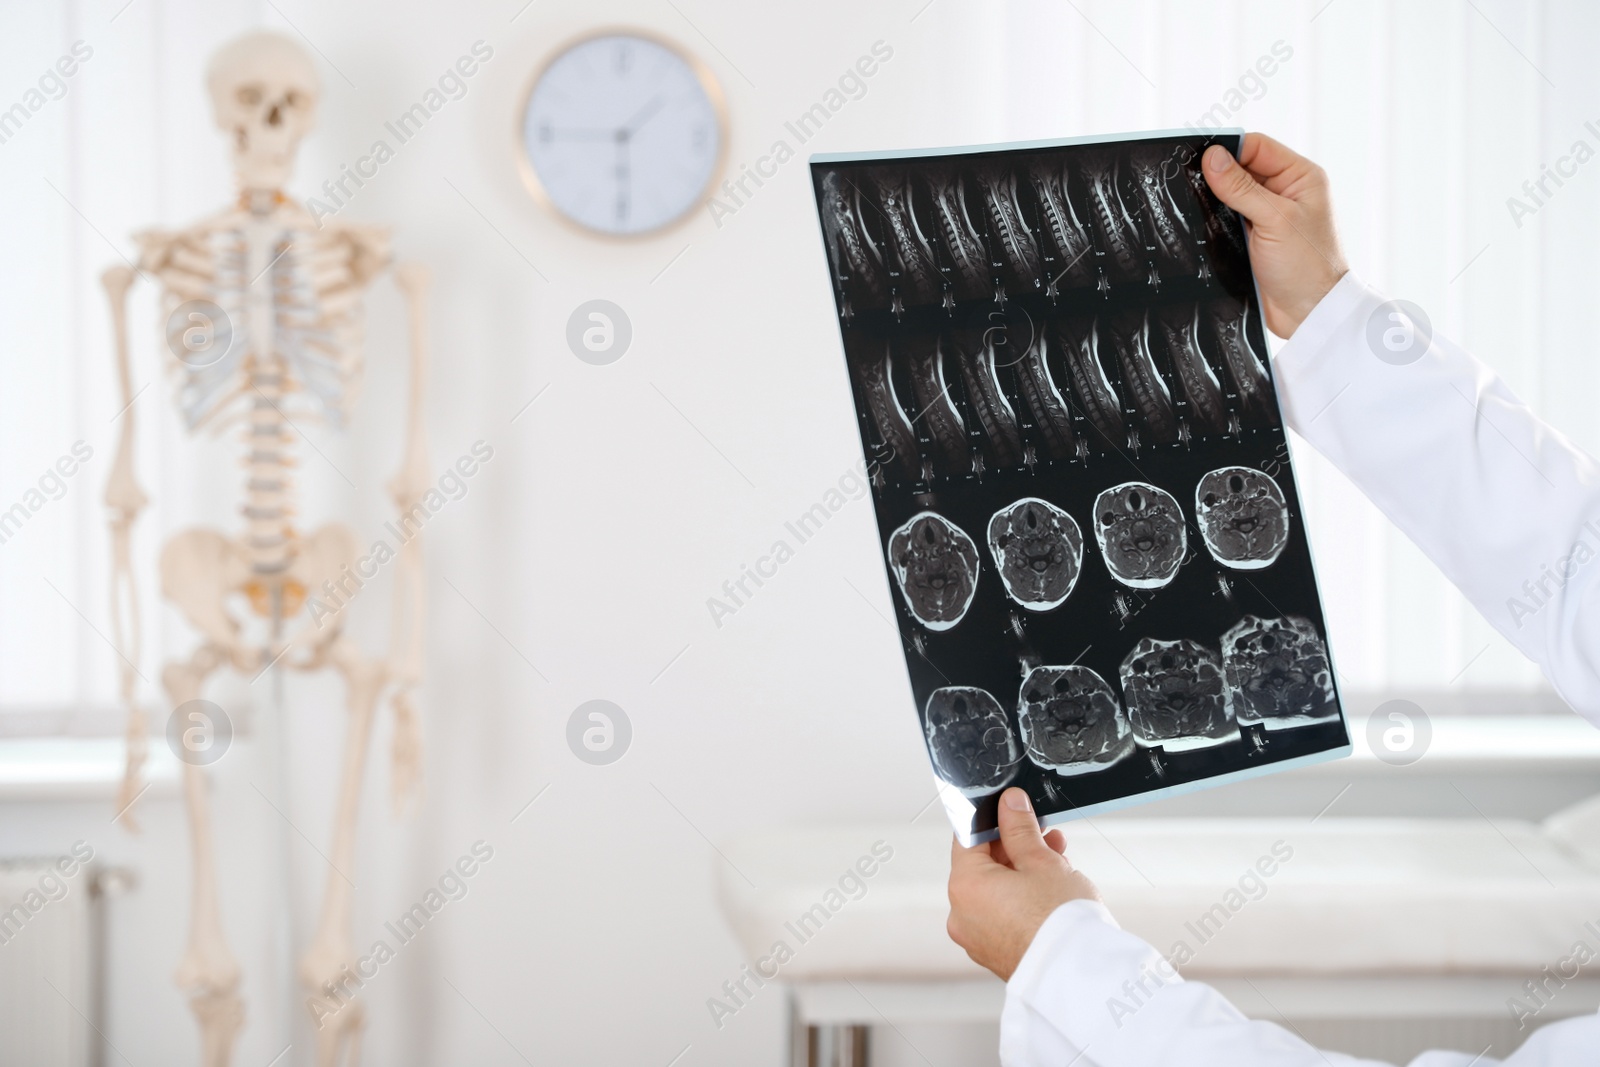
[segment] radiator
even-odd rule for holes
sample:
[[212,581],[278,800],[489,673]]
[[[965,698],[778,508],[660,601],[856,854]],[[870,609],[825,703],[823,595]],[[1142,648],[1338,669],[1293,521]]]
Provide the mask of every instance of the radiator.
[[93,870],[77,869],[70,878],[61,876],[54,858],[0,860],[0,1063],[8,1067],[93,1067],[98,1049],[94,1024],[99,1000],[96,977],[96,907],[92,898]]

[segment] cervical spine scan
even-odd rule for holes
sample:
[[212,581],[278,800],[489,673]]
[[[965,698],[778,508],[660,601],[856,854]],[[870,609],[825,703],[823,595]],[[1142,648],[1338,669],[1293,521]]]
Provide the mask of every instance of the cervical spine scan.
[[1189,638],[1169,641],[1146,637],[1140,640],[1121,664],[1121,679],[1133,730],[1138,743],[1146,747],[1161,746],[1169,753],[1209,747],[1239,739],[1238,726],[1225,698],[1222,667],[1215,652]]
[[1249,467],[1229,466],[1210,472],[1201,479],[1196,490],[1196,519],[1208,551],[1222,565],[1239,570],[1260,570],[1275,562],[1287,544],[1289,521],[1286,499],[1276,482],[1264,472]]
[[1129,755],[1135,749],[1132,728],[1110,685],[1095,671],[1081,666],[1045,667],[1031,669],[1021,686],[1019,698],[1019,724],[1026,756],[1036,765],[1064,776],[1075,776],[1109,767]]
[[1081,570],[1084,537],[1077,523],[1067,512],[1039,498],[1026,497],[996,512],[988,524],[988,544],[1005,589],[1017,602],[1034,611],[1050,611],[1064,603],[1074,588]]
[[1094,528],[1097,542],[1110,572],[1121,583],[1133,588],[1146,589],[1164,587],[1175,577],[1186,553],[1187,545],[1183,516],[1177,501],[1169,494],[1155,486],[1140,482],[1127,482],[1101,492],[1094,503]]
[[935,690],[928,699],[925,712],[925,729],[928,748],[938,776],[969,798],[981,797],[999,791],[1012,780],[1022,760],[1021,749],[1007,722],[1005,712],[995,697],[981,688],[951,686]]
[[1260,723],[1270,731],[1332,721],[1338,716],[1330,662],[1324,644],[1309,620],[1298,617],[1268,619],[1246,616],[1223,636],[1222,653],[1230,707],[1240,724]]
[[933,631],[949,630],[963,618],[974,597],[979,571],[979,555],[975,544],[965,532],[934,512],[926,511],[915,516],[891,534],[888,553],[891,569],[909,610],[919,623]]

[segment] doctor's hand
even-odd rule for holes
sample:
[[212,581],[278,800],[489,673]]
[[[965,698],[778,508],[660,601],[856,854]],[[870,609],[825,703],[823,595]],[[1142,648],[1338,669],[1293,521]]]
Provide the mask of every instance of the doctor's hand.
[[1042,835],[1026,792],[1014,786],[1003,793],[998,808],[1000,840],[965,848],[954,841],[948,895],[952,907],[946,930],[974,961],[1008,981],[1044,920],[1061,904],[1078,899],[1099,900],[1095,886],[1064,857],[1066,839],[1058,829]]
[[1328,179],[1322,168],[1276,141],[1256,132],[1244,136],[1238,160],[1221,145],[1209,147],[1202,160],[1202,171],[1216,197],[1250,222],[1249,251],[1262,298],[1267,325],[1274,334],[1287,339],[1348,269],[1339,245],[1332,212]]

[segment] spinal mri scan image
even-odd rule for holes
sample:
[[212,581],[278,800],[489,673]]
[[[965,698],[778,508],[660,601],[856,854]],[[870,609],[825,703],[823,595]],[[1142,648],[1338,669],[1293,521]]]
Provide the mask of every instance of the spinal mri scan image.
[[1145,482],[1126,482],[1099,493],[1094,505],[1094,527],[1096,539],[1107,567],[1119,582],[1137,590],[1164,587],[1175,577],[1187,551],[1187,540],[1182,512],[1176,500],[1166,492]]
[[1157,145],[1143,145],[1129,152],[1131,175],[1150,247],[1155,248],[1160,266],[1173,276],[1197,276],[1200,270],[1198,247],[1190,220],[1195,218],[1191,191],[1182,178],[1182,168],[1173,166],[1173,153]]
[[1129,756],[1135,749],[1131,725],[1110,685],[1092,669],[1079,666],[1040,666],[1030,671],[1020,687],[1018,714],[1021,736],[1027,758],[1034,764],[1062,776],[1073,776],[1103,769]]
[[975,594],[979,572],[978,551],[974,542],[964,531],[936,513],[930,511],[918,514],[891,535],[889,546],[891,570],[909,611],[924,626],[933,631],[952,629],[963,618]]
[[1203,351],[1198,304],[1184,303],[1160,306],[1152,312],[1152,328],[1158,335],[1169,360],[1177,386],[1176,392],[1187,402],[1189,418],[1183,428],[1183,436],[1192,437],[1196,434],[1222,434],[1230,431],[1230,414],[1223,385]]
[[1212,471],[1200,480],[1195,493],[1197,523],[1208,551],[1221,565],[1240,570],[1258,570],[1268,567],[1278,559],[1288,541],[1289,521],[1287,502],[1276,482],[1262,470],[1231,465]]
[[1248,615],[1222,637],[1223,670],[1234,715],[1240,724],[1258,723],[1270,731],[1329,721],[1338,715],[1330,662],[1324,644],[1309,620],[1297,617],[1264,619]]
[[926,742],[937,773],[945,781],[969,797],[983,796],[1000,790],[1013,779],[1022,760],[1022,752],[1001,705],[989,692],[976,687],[950,686],[935,690],[928,699],[924,715]]
[[1039,498],[1028,496],[996,512],[988,524],[988,544],[1000,577],[1009,595],[1020,604],[1034,611],[1049,611],[1061,606],[1072,592],[1082,566],[1083,536],[1077,523],[1067,512]]

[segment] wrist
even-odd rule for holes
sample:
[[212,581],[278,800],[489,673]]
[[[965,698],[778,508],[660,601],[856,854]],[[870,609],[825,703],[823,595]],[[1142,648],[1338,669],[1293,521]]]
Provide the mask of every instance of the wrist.
[[1068,901],[1056,907],[1037,930],[1006,980],[1009,986],[1019,990],[1035,986],[1044,972],[1058,959],[1062,946],[1070,944],[1081,938],[1087,928],[1104,925],[1119,928],[1110,911],[1098,900],[1080,898]]
[[1296,301],[1279,304],[1274,310],[1278,313],[1272,317],[1278,321],[1268,321],[1269,328],[1276,334],[1286,340],[1292,336],[1348,272],[1348,268],[1340,265],[1329,270],[1317,278],[1316,282],[1299,293]]

